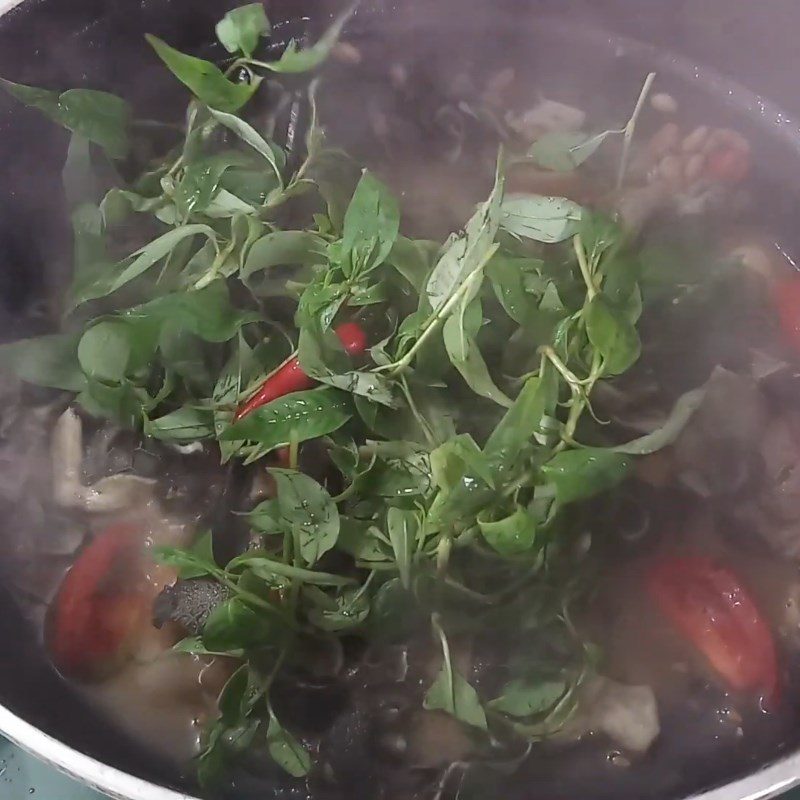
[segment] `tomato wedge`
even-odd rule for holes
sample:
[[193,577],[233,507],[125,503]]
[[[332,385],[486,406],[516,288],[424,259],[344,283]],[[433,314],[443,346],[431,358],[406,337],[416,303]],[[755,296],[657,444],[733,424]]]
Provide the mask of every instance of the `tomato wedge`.
[[693,555],[660,559],[648,572],[647,587],[658,608],[676,629],[700,651],[714,669],[733,690],[760,692],[767,701],[776,701],[779,693],[778,661],[775,643],[770,627],[734,572],[704,556]]
[[49,611],[47,629],[47,645],[54,664],[64,674],[83,680],[97,680],[113,672],[125,662],[149,619],[149,602],[143,567],[142,534],[134,525],[118,524],[105,530],[83,549],[65,577]]
[[787,344],[800,354],[800,275],[782,279],[774,285],[773,292],[773,301],[778,315],[778,319],[782,335]]

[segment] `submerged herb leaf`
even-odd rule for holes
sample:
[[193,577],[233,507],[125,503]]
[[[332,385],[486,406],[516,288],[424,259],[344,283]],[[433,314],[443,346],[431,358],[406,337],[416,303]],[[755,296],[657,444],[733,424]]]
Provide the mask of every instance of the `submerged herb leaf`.
[[298,779],[308,774],[311,768],[311,758],[308,752],[280,723],[270,708],[269,723],[266,736],[268,751],[273,760],[289,774]]
[[544,714],[553,709],[566,692],[568,688],[566,682],[558,680],[548,680],[537,682],[521,679],[517,679],[507,684],[504,688],[501,696],[487,703],[487,707],[494,710],[512,717],[523,718]]
[[464,677],[456,669],[448,669],[447,665],[443,665],[434,682],[425,694],[423,705],[426,710],[442,710],[468,725],[483,730],[487,730],[487,723],[485,713],[476,691]]
[[537,140],[528,151],[528,157],[538,165],[546,169],[563,172],[572,171],[589,159],[610,136],[623,133],[621,131],[605,131],[598,134],[590,135],[577,132],[555,132],[546,134]]

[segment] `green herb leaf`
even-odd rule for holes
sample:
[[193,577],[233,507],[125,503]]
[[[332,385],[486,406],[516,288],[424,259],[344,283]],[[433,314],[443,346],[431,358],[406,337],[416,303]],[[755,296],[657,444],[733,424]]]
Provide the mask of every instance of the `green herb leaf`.
[[352,412],[348,396],[344,393],[329,387],[289,394],[253,411],[224,432],[220,438],[224,441],[240,441],[245,440],[257,442],[267,450],[289,443],[292,438],[300,442],[326,435],[337,430],[351,418]]
[[341,248],[342,266],[345,276],[356,279],[382,264],[388,257],[398,236],[400,216],[397,201],[384,184],[368,171],[364,171],[345,215]]
[[309,754],[305,749],[280,723],[270,708],[269,725],[267,731],[267,745],[270,755],[274,761],[293,777],[299,778],[308,774],[311,768],[311,759]]
[[251,276],[257,272],[281,265],[309,265],[324,263],[327,245],[324,239],[310,231],[274,231],[258,239],[250,249],[241,272],[241,279],[247,283]]
[[557,680],[542,681],[536,682],[518,679],[508,683],[503,689],[502,695],[486,704],[489,708],[512,717],[523,718],[545,714],[553,709],[564,696],[568,688],[566,682]]
[[122,318],[132,324],[168,324],[173,327],[192,334],[208,342],[225,342],[234,337],[245,324],[261,319],[257,313],[237,309],[231,306],[227,284],[221,280],[215,280],[203,289],[171,293],[125,311]]
[[205,554],[199,554],[183,549],[165,546],[154,548],[154,559],[160,563],[179,568],[183,577],[199,577],[216,573],[219,569],[215,562]]
[[235,133],[242,141],[262,156],[269,164],[282,186],[282,177],[277,146],[266,141],[249,123],[232,113],[228,113],[225,109],[209,102],[209,111],[218,122]]
[[67,334],[54,334],[31,339],[27,339],[0,346],[0,363],[7,364],[20,379],[33,384],[76,392],[82,391],[86,385],[86,380],[78,359],[77,350],[81,335]]
[[434,482],[441,490],[448,491],[454,488],[467,473],[477,476],[491,488],[495,488],[494,477],[490,464],[470,434],[465,433],[448,440],[432,451],[430,455],[431,471]]
[[350,517],[340,517],[340,531],[337,543],[337,549],[347,553],[358,561],[367,562],[384,562],[390,560],[389,549],[385,542],[381,533],[373,522],[355,519]]
[[476,272],[484,267],[496,249],[495,238],[500,224],[504,187],[504,177],[498,162],[498,169],[493,190],[490,196],[479,208],[466,225],[463,236],[451,236],[443,253],[432,272],[426,286],[426,295],[433,312],[439,311]]
[[526,508],[518,507],[514,513],[500,520],[491,520],[491,512],[481,512],[477,519],[482,534],[487,543],[497,552],[501,555],[509,557],[517,556],[530,551],[536,542],[537,534],[537,518]]
[[641,345],[637,331],[626,315],[610,304],[603,295],[599,294],[593,298],[585,312],[584,317],[589,340],[602,356],[604,373],[608,375],[617,375],[623,373],[640,357]]
[[327,491],[317,482],[303,473],[291,470],[271,469],[270,472],[276,480],[278,492],[278,506],[285,528],[298,537],[300,553],[308,565],[313,565],[325,553],[334,547],[338,537],[340,523],[338,509]]
[[309,615],[311,622],[321,630],[331,632],[339,632],[350,631],[358,627],[366,620],[370,610],[369,598],[362,587],[347,587],[336,596],[333,608],[328,609],[324,608],[312,609]]
[[241,153],[234,151],[206,157],[191,162],[186,166],[180,181],[176,186],[173,199],[178,213],[183,220],[193,213],[201,213],[207,210],[218,192],[224,173],[232,167],[246,162]]
[[132,254],[129,258],[120,263],[116,268],[99,273],[94,280],[82,287],[78,293],[73,292],[73,307],[90,300],[103,297],[115,291],[141,275],[171,253],[184,240],[200,235],[204,236],[211,241],[216,241],[216,233],[211,227],[201,224],[191,224],[174,229],[158,237]]
[[181,443],[186,443],[205,439],[214,436],[214,419],[213,412],[209,409],[202,409],[189,406],[185,406],[164,416],[145,422],[144,433],[156,439]]
[[665,423],[651,432],[639,438],[613,448],[615,452],[632,455],[647,455],[658,451],[675,443],[694,414],[702,405],[707,393],[706,386],[687,392],[678,399]]
[[131,329],[123,321],[102,321],[89,328],[83,335],[78,346],[78,360],[84,372],[88,377],[107,382],[118,382],[125,376],[131,354]]
[[387,519],[388,537],[393,550],[402,585],[409,590],[411,586],[411,568],[413,555],[415,548],[417,534],[419,527],[419,520],[415,512],[392,507],[388,509]]
[[436,679],[426,693],[423,702],[424,708],[428,710],[440,710],[445,711],[466,724],[483,730],[487,729],[486,716],[476,691],[462,675],[456,669],[448,670],[444,664]]
[[[283,579],[297,580],[307,584],[323,586],[347,586],[357,583],[355,579],[288,565],[259,554],[259,551],[250,551],[230,562],[227,570],[232,571],[244,568],[248,569],[257,576],[271,584],[281,583]],[[273,534],[277,527],[270,530]]]
[[295,41],[290,41],[280,60],[263,65],[274,72],[287,73],[299,73],[309,71],[321,65],[327,58],[332,48],[338,40],[345,25],[356,8],[355,4],[336,18],[334,22],[313,46],[299,50]]
[[238,597],[233,597],[220,605],[212,612],[203,629],[202,642],[208,650],[224,652],[237,649],[245,650],[274,643],[278,640],[279,628],[274,616],[252,608]]
[[542,467],[542,472],[549,482],[555,485],[558,502],[563,505],[579,500],[586,499],[614,487],[624,479],[628,472],[632,462],[626,455],[602,448],[586,448],[563,451],[557,454]]
[[[544,265],[540,259],[522,258],[496,254],[486,266],[485,271],[497,298],[510,318],[520,325],[527,325],[532,315],[536,314],[546,286],[537,271]],[[530,287],[531,280],[535,282],[538,288],[541,280],[542,293],[532,291]]]
[[528,157],[538,165],[546,169],[563,172],[572,171],[582,164],[596,152],[606,139],[615,134],[619,135],[623,131],[606,131],[593,135],[576,132],[556,132],[545,134],[532,145],[528,152]]
[[530,195],[512,195],[504,200],[501,211],[501,228],[515,237],[522,239],[529,239],[548,244],[557,243],[565,240],[577,233],[583,210],[574,202],[565,198]]
[[507,408],[511,407],[512,401],[497,387],[489,373],[488,368],[475,340],[478,331],[482,323],[482,308],[479,298],[475,298],[462,313],[457,310],[447,318],[443,330],[444,343],[450,360],[473,391],[477,394]]
[[248,57],[253,55],[261,36],[268,36],[272,30],[262,2],[255,2],[229,11],[217,25],[216,30],[217,38],[229,53],[240,51]]
[[62,126],[103,148],[111,158],[123,158],[129,150],[128,128],[130,117],[130,108],[123,99],[105,92],[83,89],[72,89],[61,94],[23,85],[0,79],[0,85],[21,102],[38,109]]
[[236,83],[228,80],[215,64],[180,52],[153,35],[147,34],[146,38],[157,54],[178,79],[188,87],[197,98],[210,107],[225,112],[236,112],[247,103],[259,86],[257,78],[250,83]]

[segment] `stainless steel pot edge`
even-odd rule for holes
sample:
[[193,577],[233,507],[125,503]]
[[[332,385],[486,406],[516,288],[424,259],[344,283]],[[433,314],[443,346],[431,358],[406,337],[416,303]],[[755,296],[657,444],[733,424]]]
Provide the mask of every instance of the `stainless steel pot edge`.
[[139,779],[104,764],[71,748],[21,719],[0,705],[0,732],[16,745],[49,765],[86,785],[116,800],[198,800],[188,795],[163,788]]

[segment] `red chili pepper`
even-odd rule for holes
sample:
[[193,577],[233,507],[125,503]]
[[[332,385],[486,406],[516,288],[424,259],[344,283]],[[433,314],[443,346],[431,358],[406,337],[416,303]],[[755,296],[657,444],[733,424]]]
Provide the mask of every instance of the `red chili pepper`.
[[[293,356],[268,377],[250,398],[238,406],[233,418],[234,423],[254,410],[276,399],[291,393],[311,388],[315,385],[315,380],[304,373],[296,356]],[[349,355],[359,355],[365,351],[367,344],[366,335],[360,325],[349,321],[338,326],[334,331]]]
[[107,529],[84,548],[64,578],[48,615],[47,634],[48,649],[55,666],[65,674],[85,680],[98,679],[112,672],[123,663],[132,650],[138,635],[144,630],[148,620],[150,602],[144,578],[142,534],[134,525],[118,524]]
[[715,670],[735,690],[760,692],[767,701],[775,701],[779,694],[778,660],[774,639],[769,626],[734,572],[704,556],[686,556],[661,559],[649,572],[647,589],[661,611],[677,630],[699,650]]
[[800,354],[800,274],[778,281],[773,288],[773,300],[778,316],[779,324],[785,341]]

